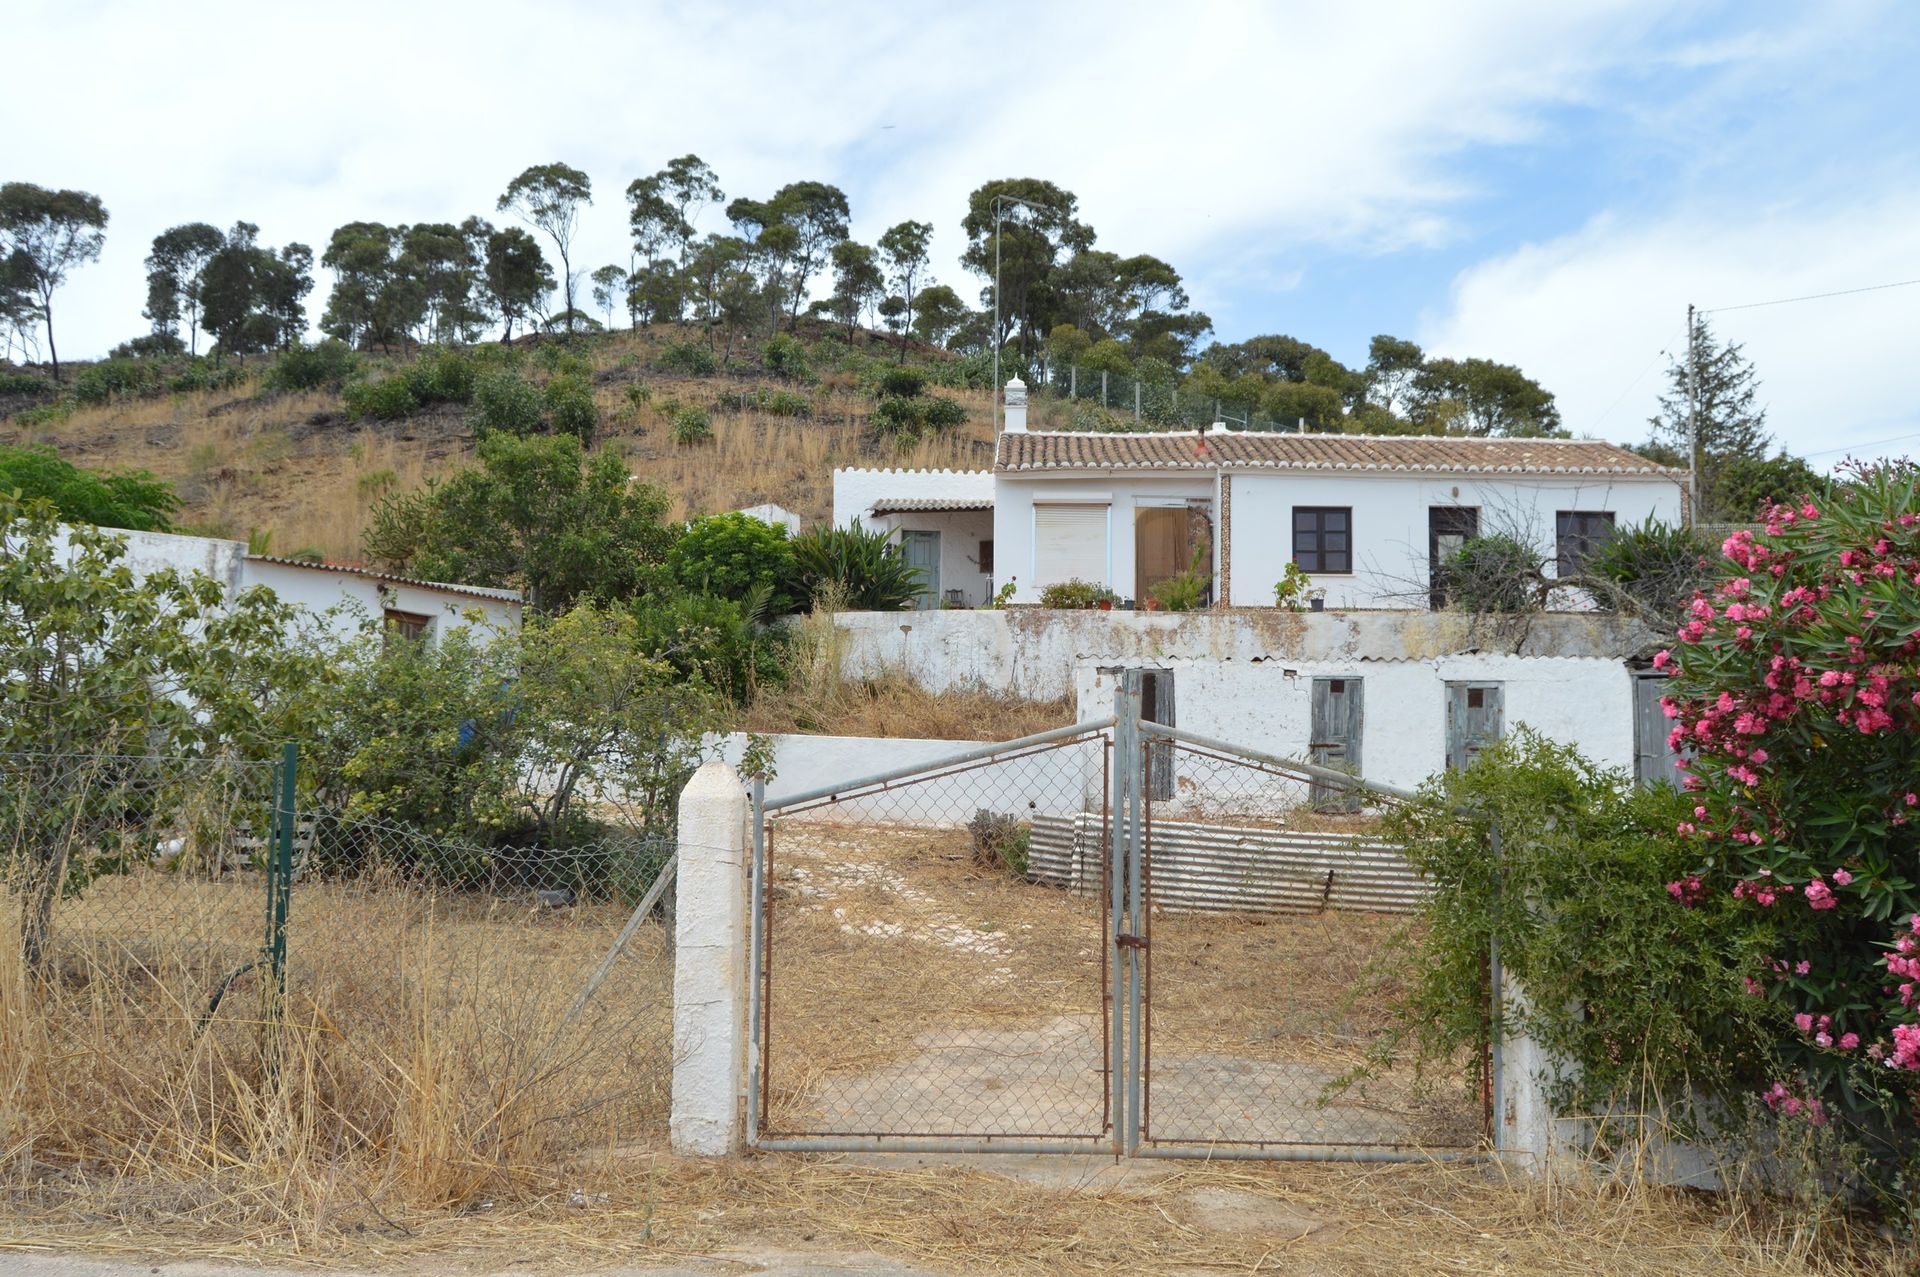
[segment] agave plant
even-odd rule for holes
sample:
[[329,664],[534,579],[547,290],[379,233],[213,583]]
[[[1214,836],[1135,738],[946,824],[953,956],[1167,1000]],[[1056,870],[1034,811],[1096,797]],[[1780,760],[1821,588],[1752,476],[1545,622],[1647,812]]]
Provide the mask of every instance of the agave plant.
[[848,609],[876,611],[901,610],[911,605],[926,589],[920,570],[907,564],[886,533],[853,526],[835,528],[816,525],[793,539],[792,546],[797,583],[808,597],[818,599],[824,589],[832,587]]

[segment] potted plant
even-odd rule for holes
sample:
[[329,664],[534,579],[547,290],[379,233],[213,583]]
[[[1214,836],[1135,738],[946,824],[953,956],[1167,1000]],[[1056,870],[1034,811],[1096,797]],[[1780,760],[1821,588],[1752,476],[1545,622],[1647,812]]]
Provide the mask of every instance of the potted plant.
[[1111,597],[1101,597],[1098,603],[1099,610],[1106,611],[1110,611],[1113,609],[1114,601]]
[[1324,588],[1315,588],[1309,592],[1308,597],[1309,609],[1314,612],[1324,612],[1325,592]]

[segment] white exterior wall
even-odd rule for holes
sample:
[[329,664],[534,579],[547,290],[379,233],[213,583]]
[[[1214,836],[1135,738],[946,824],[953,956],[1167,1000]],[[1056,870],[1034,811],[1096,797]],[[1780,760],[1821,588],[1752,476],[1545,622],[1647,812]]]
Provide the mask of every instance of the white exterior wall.
[[[1560,742],[1574,746],[1596,764],[1631,770],[1634,764],[1632,675],[1622,659],[1529,657],[1484,653],[1450,655],[1422,661],[1336,660],[1293,661],[1276,658],[1256,663],[1175,660],[1157,663],[1173,671],[1176,727],[1286,757],[1307,759],[1310,741],[1312,680],[1317,676],[1364,680],[1360,774],[1367,780],[1411,789],[1446,765],[1445,684],[1450,681],[1498,682],[1504,686],[1503,732],[1511,733],[1521,722]],[[1075,669],[1076,700],[1080,719],[1112,712],[1115,679],[1088,661]]]
[[745,514],[770,525],[784,527],[790,536],[799,533],[804,522],[800,515],[775,503],[764,503],[756,506],[744,508],[736,512]]
[[449,628],[470,623],[505,632],[519,625],[521,603],[428,586],[379,581],[354,571],[316,565],[309,567],[249,558],[245,542],[134,530],[105,529],[126,542],[124,562],[138,580],[168,568],[186,574],[199,571],[221,583],[230,597],[247,587],[266,586],[280,599],[320,617],[338,608],[340,612],[329,618],[329,630],[342,639],[354,636],[369,617],[377,621],[386,607],[435,618],[429,638],[437,644]]
[[995,499],[994,477],[991,471],[872,469],[847,467],[833,471],[833,526],[843,527],[855,524],[872,525],[868,514],[875,502],[887,498],[972,499],[990,505]]
[[1325,589],[1327,608],[1428,608],[1428,509],[1434,506],[1478,507],[1482,535],[1507,534],[1534,544],[1551,559],[1556,545],[1556,513],[1561,510],[1612,511],[1621,529],[1653,517],[1673,525],[1682,521],[1684,485],[1673,480],[1605,476],[1441,476],[1422,474],[1349,474],[1242,472],[1232,473],[1230,491],[1230,597],[1221,600],[1235,606],[1273,606],[1273,589],[1292,557],[1292,512],[1296,506],[1352,508],[1353,574],[1315,576],[1314,585]]
[[[1100,582],[1124,598],[1134,595],[1136,562],[1133,511],[1144,506],[1199,499],[1214,502],[1217,478],[1211,472],[1163,478],[1119,473],[1099,478],[999,475],[994,508],[997,578],[1016,582],[1012,603],[1038,604],[1045,582],[1037,580],[1034,538],[1034,505],[1052,502],[1101,504],[1109,508],[1107,574]],[[1211,513],[1216,529],[1214,541],[1218,550],[1218,508]]]
[[[801,817],[828,822],[867,819],[939,826],[961,826],[982,809],[1024,814],[1069,815],[1101,807],[1103,748],[1087,744],[1065,747],[1038,756],[985,765],[802,813]],[[796,735],[771,735],[774,775],[765,788],[768,802],[908,767],[928,766],[978,748],[981,741]],[[716,739],[718,757],[737,766],[745,747],[745,735],[736,733]]]
[[352,637],[368,619],[378,622],[385,608],[434,617],[427,638],[437,646],[448,630],[470,624],[506,632],[518,627],[520,604],[425,586],[380,581],[349,572],[318,567],[306,567],[246,559],[243,568],[243,586],[267,586],[281,599],[319,615],[345,604],[341,613],[330,621],[330,629],[341,638]]

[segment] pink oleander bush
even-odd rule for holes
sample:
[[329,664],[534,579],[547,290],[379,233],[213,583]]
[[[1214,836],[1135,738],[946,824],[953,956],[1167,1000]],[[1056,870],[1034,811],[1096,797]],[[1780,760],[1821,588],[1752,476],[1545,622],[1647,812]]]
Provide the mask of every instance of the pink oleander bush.
[[1884,1167],[1913,1166],[1920,1137],[1920,739],[1920,467],[1902,460],[1852,468],[1825,498],[1766,510],[1761,530],[1736,532],[1724,541],[1725,576],[1695,599],[1672,647],[1655,661],[1673,674],[1664,706],[1673,723],[1671,741],[1690,752],[1685,785],[1689,801],[1675,832],[1695,849],[1692,870],[1666,885],[1673,907],[1689,910],[1728,901],[1761,926],[1765,951],[1742,977],[1746,991],[1776,1016],[1780,1029],[1761,1099],[1778,1113],[1849,1128]]

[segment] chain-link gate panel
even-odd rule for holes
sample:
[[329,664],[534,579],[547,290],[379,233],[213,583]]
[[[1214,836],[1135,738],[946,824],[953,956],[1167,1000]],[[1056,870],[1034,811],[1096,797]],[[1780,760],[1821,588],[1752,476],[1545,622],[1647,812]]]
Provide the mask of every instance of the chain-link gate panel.
[[1110,1147],[1112,1012],[1108,997],[1110,883],[1104,875],[1110,737],[1102,723],[984,749],[920,771],[761,804],[757,828],[755,1018],[759,1052],[753,1087],[755,1141],[763,1146]]
[[1485,1125],[1476,1061],[1463,1060],[1455,1076],[1416,1083],[1406,1066],[1378,1066],[1371,1057],[1389,1028],[1391,972],[1381,963],[1428,889],[1395,848],[1377,835],[1383,797],[1324,769],[1301,767],[1143,723],[1144,811],[1140,882],[1145,901],[1139,1133],[1142,1149],[1170,1153],[1236,1148],[1279,1156],[1457,1149],[1477,1143]]

